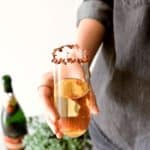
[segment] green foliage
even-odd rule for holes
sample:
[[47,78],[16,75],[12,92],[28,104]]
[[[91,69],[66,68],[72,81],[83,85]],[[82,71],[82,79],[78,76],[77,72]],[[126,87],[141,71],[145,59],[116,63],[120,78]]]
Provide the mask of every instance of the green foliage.
[[24,140],[25,150],[91,150],[92,148],[91,141],[88,132],[87,132],[83,135],[77,138],[74,138],[64,137],[61,139],[57,139],[55,135],[54,135],[49,127],[46,122],[40,121],[38,117],[33,117],[28,119],[28,124],[30,132],[25,136]]

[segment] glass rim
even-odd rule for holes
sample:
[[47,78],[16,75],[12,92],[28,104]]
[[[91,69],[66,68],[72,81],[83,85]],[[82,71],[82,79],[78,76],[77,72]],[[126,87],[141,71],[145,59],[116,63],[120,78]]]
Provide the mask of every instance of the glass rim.
[[85,49],[81,49],[78,44],[66,44],[68,45],[63,45],[57,48],[53,49],[52,54],[52,63],[59,64],[77,63],[87,63],[89,60],[89,56],[88,58],[87,51]]

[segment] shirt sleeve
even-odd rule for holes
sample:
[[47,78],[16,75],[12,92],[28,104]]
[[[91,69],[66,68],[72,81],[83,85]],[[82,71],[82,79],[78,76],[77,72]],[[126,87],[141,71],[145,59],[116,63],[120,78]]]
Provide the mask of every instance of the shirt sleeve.
[[82,19],[89,18],[95,19],[101,22],[106,28],[110,28],[112,24],[112,16],[113,10],[112,12],[113,4],[113,0],[83,0],[83,1],[80,5],[77,12],[77,27],[79,23]]

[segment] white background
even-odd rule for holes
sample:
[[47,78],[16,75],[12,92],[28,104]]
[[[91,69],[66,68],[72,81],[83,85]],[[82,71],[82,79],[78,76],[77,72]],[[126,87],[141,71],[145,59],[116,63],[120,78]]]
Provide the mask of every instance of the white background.
[[[0,77],[6,73],[11,75],[13,79],[13,85],[15,93],[26,114],[29,115],[33,114],[34,115],[42,113],[42,108],[39,99],[37,89],[37,84],[41,75],[49,70],[50,66],[50,58],[51,50],[55,47],[65,44],[74,42],[75,38],[76,30],[76,12],[79,5],[81,1],[79,0],[0,0]],[[0,88],[0,103],[3,99],[1,95],[2,93],[2,88]]]

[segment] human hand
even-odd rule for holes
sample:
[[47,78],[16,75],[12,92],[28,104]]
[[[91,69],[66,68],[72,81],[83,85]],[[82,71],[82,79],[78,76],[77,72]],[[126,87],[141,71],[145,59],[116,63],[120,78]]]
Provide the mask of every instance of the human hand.
[[[52,130],[55,135],[56,133],[57,138],[61,138],[63,135],[59,127],[58,121],[60,117],[58,113],[54,103],[54,99],[53,94],[54,96],[54,90],[53,77],[52,73],[48,72],[42,76],[38,91],[39,91],[40,98],[43,104],[45,112],[45,114],[47,121],[48,124]],[[98,108],[96,104],[96,101],[95,96],[92,90],[90,90],[89,97],[89,109],[91,114],[97,114],[99,112]]]

